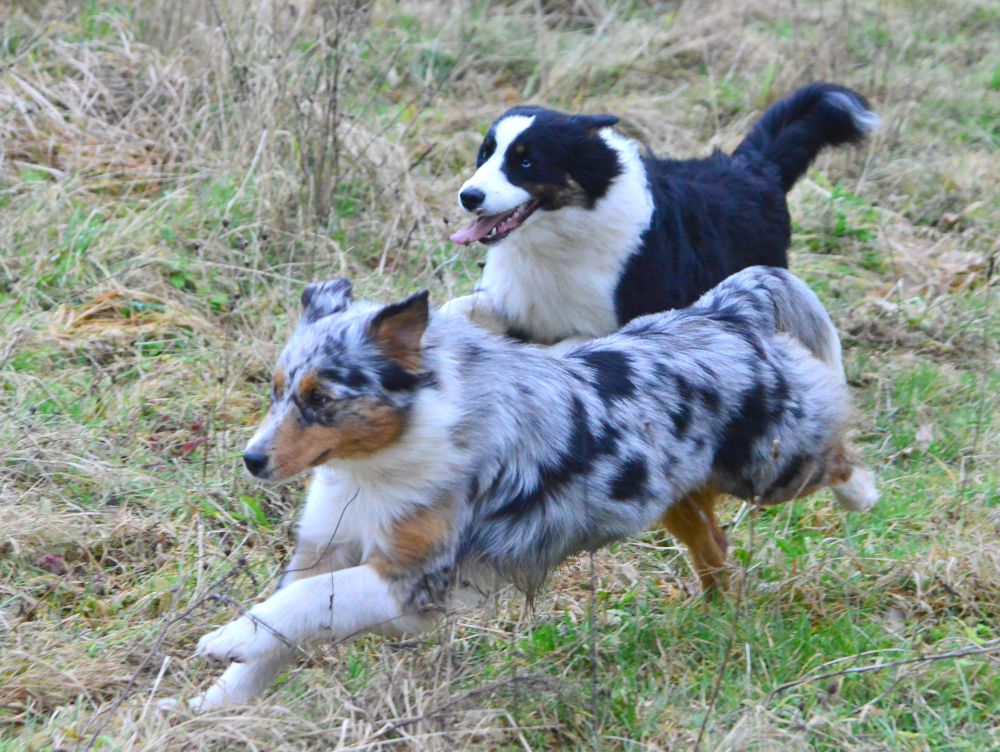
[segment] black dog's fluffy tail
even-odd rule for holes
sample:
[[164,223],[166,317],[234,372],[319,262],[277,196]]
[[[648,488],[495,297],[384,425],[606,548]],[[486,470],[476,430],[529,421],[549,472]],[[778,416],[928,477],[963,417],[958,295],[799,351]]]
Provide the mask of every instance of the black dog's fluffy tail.
[[802,175],[823,147],[860,141],[878,126],[880,117],[868,107],[867,101],[859,94],[851,89],[828,83],[814,83],[804,87],[769,107],[734,153],[747,159],[761,158],[774,164],[778,169],[783,189],[787,192]]

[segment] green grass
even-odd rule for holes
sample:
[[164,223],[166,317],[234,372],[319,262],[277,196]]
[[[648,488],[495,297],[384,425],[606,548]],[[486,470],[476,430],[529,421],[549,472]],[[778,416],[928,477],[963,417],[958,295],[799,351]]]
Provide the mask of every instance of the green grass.
[[[84,749],[96,733],[95,749],[692,749],[704,725],[701,750],[982,750],[1000,748],[1000,672],[996,656],[972,653],[1000,641],[998,356],[1000,309],[986,275],[1000,229],[996,8],[985,2],[677,6],[652,3],[462,3],[447,12],[427,1],[355,11],[347,3],[275,5],[275,13],[247,4],[214,4],[90,0],[69,14],[57,3],[17,4],[0,13],[0,126],[0,739],[0,751]],[[427,286],[438,303],[473,288],[482,257],[446,242],[458,218],[453,199],[487,125],[506,106],[525,99],[571,110],[619,113],[623,129],[659,150],[686,157],[736,145],[755,115],[773,99],[812,79],[835,80],[865,91],[885,121],[872,146],[823,154],[793,194],[792,268],[818,292],[843,333],[847,374],[858,401],[858,444],[880,477],[882,501],[866,516],[840,512],[828,494],[740,516],[735,501],[727,509],[735,583],[725,598],[703,598],[682,550],[657,530],[597,553],[592,595],[589,558],[568,563],[532,607],[506,590],[482,611],[452,614],[429,636],[398,641],[375,637],[309,652],[258,705],[206,718],[162,719],[146,706],[151,697],[194,694],[217,670],[189,657],[197,638],[267,592],[287,555],[302,488],[259,489],[239,473],[239,450],[260,417],[271,367],[292,322],[306,281],[350,275],[360,296],[386,300]],[[971,654],[779,687],[826,673],[953,651]]]

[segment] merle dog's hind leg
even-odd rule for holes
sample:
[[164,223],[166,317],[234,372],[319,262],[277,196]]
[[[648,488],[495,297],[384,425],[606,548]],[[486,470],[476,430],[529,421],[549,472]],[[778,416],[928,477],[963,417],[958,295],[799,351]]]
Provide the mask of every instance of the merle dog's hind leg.
[[728,546],[725,534],[716,521],[713,507],[718,496],[714,491],[706,490],[689,495],[675,502],[663,515],[662,522],[668,532],[688,548],[694,569],[704,590],[709,591],[724,588],[727,582],[726,567]]

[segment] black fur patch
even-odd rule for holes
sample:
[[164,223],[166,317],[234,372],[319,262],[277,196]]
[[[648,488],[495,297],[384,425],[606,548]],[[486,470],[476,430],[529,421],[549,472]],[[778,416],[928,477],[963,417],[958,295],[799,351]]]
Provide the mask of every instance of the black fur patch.
[[692,413],[690,404],[686,402],[682,402],[676,410],[670,411],[670,416],[674,424],[674,432],[677,439],[683,439],[689,429]]
[[344,382],[347,387],[357,389],[365,386],[369,383],[367,377],[362,370],[355,368],[349,368]]
[[713,464],[728,474],[735,480],[744,476],[744,471],[750,463],[754,444],[768,430],[773,420],[765,386],[758,382],[744,393],[739,406],[723,428],[716,448]]
[[353,389],[358,389],[362,388],[368,384],[369,380],[361,370],[357,368],[351,368],[345,369],[329,367],[320,369],[318,375],[323,379],[335,383],[342,384]]
[[621,351],[613,350],[596,349],[573,354],[573,356],[582,360],[594,370],[594,376],[591,383],[600,397],[606,404],[615,399],[632,397],[635,393],[631,363],[627,355]]
[[612,455],[616,453],[621,436],[621,432],[618,428],[606,422],[602,424],[602,433],[598,440],[598,446],[602,455]]
[[[571,432],[565,448],[553,464],[541,466],[538,471],[539,480],[533,489],[512,494],[509,501],[493,513],[492,517],[523,516],[542,503],[547,496],[560,491],[577,476],[591,472],[595,460],[613,450],[617,443],[617,432],[608,433],[598,441],[589,428],[587,408],[579,397],[573,396],[571,411]],[[499,489],[495,486],[487,492],[491,495],[499,493]]]
[[386,360],[379,364],[379,380],[383,389],[390,392],[402,392],[413,391],[425,382],[424,374],[410,372],[394,361]]
[[787,250],[792,234],[785,194],[824,147],[860,140],[864,136],[845,109],[828,95],[838,93],[864,105],[864,98],[851,90],[831,84],[811,84],[770,106],[732,157],[720,152],[703,159],[678,160],[647,157],[644,164],[655,211],[642,237],[639,251],[629,257],[618,279],[614,299],[619,326],[643,314],[686,307],[725,278],[751,265],[787,267]]
[[679,440],[684,437],[690,425],[692,414],[691,402],[694,396],[694,390],[686,378],[679,374],[672,374],[676,387],[679,404],[676,409],[670,411],[670,416],[674,424],[675,435]]
[[721,404],[721,399],[719,394],[714,389],[707,385],[698,385],[697,392],[699,398],[709,412],[713,414],[718,414]]
[[610,492],[611,498],[618,500],[625,500],[635,498],[643,495],[648,477],[648,470],[646,462],[642,457],[634,456],[624,462],[612,481]]
[[780,474],[762,495],[765,499],[772,495],[776,492],[786,488],[798,477],[802,470],[805,463],[811,460],[811,458],[802,454],[798,454],[790,458],[786,461]]

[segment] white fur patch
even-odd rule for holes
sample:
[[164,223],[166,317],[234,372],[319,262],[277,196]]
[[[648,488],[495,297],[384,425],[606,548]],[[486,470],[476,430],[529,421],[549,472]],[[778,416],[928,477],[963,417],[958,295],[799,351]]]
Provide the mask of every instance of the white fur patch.
[[855,127],[863,133],[869,133],[877,129],[881,122],[879,115],[863,106],[859,100],[852,96],[843,92],[831,92],[826,95],[826,100],[839,109],[846,111],[850,116]]
[[836,499],[841,507],[849,511],[866,511],[874,506],[879,497],[875,482],[874,475],[870,469],[861,467],[854,467],[850,476],[846,482],[831,487]]
[[512,142],[533,123],[535,117],[515,115],[504,118],[495,127],[496,148],[490,157],[462,187],[459,193],[471,188],[481,190],[485,195],[481,209],[482,213],[489,215],[511,211],[532,198],[531,194],[521,188],[510,183],[502,170],[506,152]]
[[627,259],[639,249],[642,235],[650,223],[654,207],[637,144],[607,128],[599,133],[604,141],[617,152],[622,172],[592,209],[568,207],[553,212],[539,211],[530,216],[521,227],[489,250],[481,286],[508,323],[540,343],[551,344],[573,336],[595,337],[609,334],[618,328],[614,292]]
[[[199,713],[207,712],[231,705],[249,703],[263,692],[287,664],[292,654],[287,651],[279,651],[260,660],[249,663],[232,663],[208,690],[188,701],[187,705],[192,712]],[[157,705],[161,713],[173,712],[178,704],[174,698],[166,698],[159,701]]]
[[337,640],[349,637],[355,633],[383,626],[404,616],[398,600],[391,592],[388,583],[370,566],[358,566],[293,582],[251,610],[244,616],[202,637],[197,646],[196,655],[243,663],[259,661],[268,656],[287,652],[290,645],[301,644],[320,637]]

